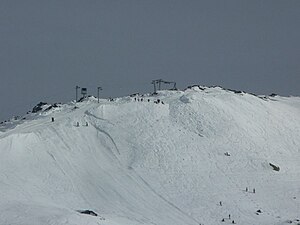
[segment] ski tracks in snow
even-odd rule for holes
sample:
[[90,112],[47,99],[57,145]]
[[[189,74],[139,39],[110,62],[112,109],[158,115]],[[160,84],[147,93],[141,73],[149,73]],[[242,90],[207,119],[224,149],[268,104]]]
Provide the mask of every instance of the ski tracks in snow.
[[193,221],[198,225],[199,223],[199,221],[198,221],[189,215],[174,204],[165,198],[160,194],[153,188],[151,186],[145,179],[143,179],[132,167],[131,171],[133,171],[136,176],[143,182],[141,183],[144,183],[146,187],[148,187],[152,192],[154,194],[164,201],[165,202],[170,206],[188,218]]

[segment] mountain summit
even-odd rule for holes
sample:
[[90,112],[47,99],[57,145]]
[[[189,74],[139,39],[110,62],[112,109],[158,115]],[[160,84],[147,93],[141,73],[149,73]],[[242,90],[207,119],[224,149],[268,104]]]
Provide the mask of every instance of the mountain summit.
[[300,224],[300,97],[260,96],[227,90],[217,87],[210,88],[195,86],[182,91],[160,91],[155,95],[137,95],[107,100],[91,97],[75,103],[48,105],[44,103],[22,119],[0,124],[0,224],[33,225],[49,224],[54,225],[76,225],[198,225],[235,224],[250,225],[271,224],[282,225],[287,223]]

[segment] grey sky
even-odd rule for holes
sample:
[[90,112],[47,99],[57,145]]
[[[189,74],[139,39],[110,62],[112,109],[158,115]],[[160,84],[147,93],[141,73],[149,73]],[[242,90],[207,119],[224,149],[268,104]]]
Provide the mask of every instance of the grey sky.
[[277,93],[283,95],[300,95],[300,0],[221,0],[217,1],[185,0],[121,0],[117,1],[111,0],[104,1],[98,0],[0,0],[0,75],[1,79],[0,100],[0,121],[15,115],[22,115],[40,101],[63,102],[74,99],[75,85],[88,87],[90,94],[96,94],[96,86],[103,86],[102,96],[120,96],[136,92],[152,92],[151,79],[161,78],[177,82],[180,89],[192,84],[215,85],[261,94]]

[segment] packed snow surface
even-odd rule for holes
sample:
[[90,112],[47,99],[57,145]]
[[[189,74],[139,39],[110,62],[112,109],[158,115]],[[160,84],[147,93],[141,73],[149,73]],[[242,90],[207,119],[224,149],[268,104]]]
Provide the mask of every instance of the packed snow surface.
[[[208,225],[227,224],[256,225],[267,225],[300,224],[300,97],[265,97],[242,93],[237,93],[219,88],[204,88],[194,87],[183,91],[161,91],[156,95],[149,95],[118,98],[111,101],[100,99],[100,103],[93,97],[77,103],[73,102],[45,109],[46,105],[38,112],[29,114],[23,118],[0,124],[0,224],[7,225],[78,225]],[[95,212],[97,216],[79,213],[88,210]],[[275,170],[269,163],[278,167],[279,171]]]

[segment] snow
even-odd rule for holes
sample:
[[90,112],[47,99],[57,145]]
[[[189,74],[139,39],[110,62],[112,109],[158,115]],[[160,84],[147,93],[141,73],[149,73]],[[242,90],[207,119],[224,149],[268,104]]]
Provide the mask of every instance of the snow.
[[[238,224],[250,225],[259,224],[287,224],[289,220],[294,224],[299,224],[300,209],[300,97],[264,97],[243,93],[237,93],[219,88],[193,87],[184,91],[161,91],[155,96],[150,95],[118,98],[113,101],[101,99],[99,103],[92,97],[82,102],[64,104],[49,110],[27,115],[25,120],[16,120],[0,125],[0,224],[48,224],[55,225],[68,224],[133,225],[137,224],[154,225],[200,225],[230,224],[233,219]],[[97,213],[97,217],[78,213],[82,210],[91,210]],[[269,163],[280,167],[280,171],[273,170]],[[158,98],[165,103],[154,103]],[[134,97],[144,100],[135,102]],[[51,117],[55,117],[55,121],[51,123]],[[257,209],[263,212],[257,214]]]

